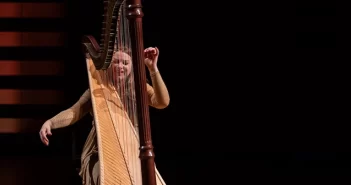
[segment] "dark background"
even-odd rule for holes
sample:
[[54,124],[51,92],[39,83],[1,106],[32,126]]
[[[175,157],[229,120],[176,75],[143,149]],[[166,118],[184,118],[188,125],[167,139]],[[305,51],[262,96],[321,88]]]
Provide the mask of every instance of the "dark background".
[[[340,27],[336,25],[336,3],[324,1],[312,2],[296,1],[294,13],[295,22],[291,24],[285,19],[274,22],[278,16],[260,6],[236,4],[236,8],[225,11],[223,5],[215,4],[208,11],[198,5],[191,8],[182,3],[174,3],[173,7],[158,0],[145,0],[144,5],[144,47],[155,46],[160,48],[159,68],[170,92],[171,104],[167,109],[161,110],[150,109],[152,126],[152,131],[158,168],[168,185],[205,184],[241,184],[266,183],[289,184],[312,184],[323,182],[350,181],[349,123],[347,97],[347,72],[340,62],[347,63],[340,53],[347,50],[347,30],[340,31]],[[49,118],[75,102],[88,86],[85,65],[81,50],[80,40],[83,34],[99,35],[101,14],[96,8],[100,3],[92,0],[66,1],[68,17],[53,24],[51,29],[67,31],[68,35],[65,47],[52,50],[45,48],[8,50],[2,47],[0,51],[1,57],[7,56],[29,58],[35,58],[39,49],[41,58],[63,58],[65,62],[65,77],[49,77],[45,82],[41,79],[22,78],[24,83],[15,83],[16,88],[30,87],[64,89],[66,100],[63,105],[46,107],[26,106],[1,106],[0,113],[2,117],[15,116],[13,112],[20,112],[20,116],[27,115]],[[91,118],[88,116],[72,127],[55,131],[49,148],[42,146],[37,133],[29,134],[0,134],[2,161],[1,166],[1,175],[23,169],[27,182],[21,184],[34,184],[29,179],[45,175],[44,181],[60,184],[80,184],[74,168],[79,167],[79,158],[82,146],[89,131]],[[28,29],[34,30],[49,29],[50,25],[38,25],[29,29],[13,23],[11,29]],[[5,77],[1,77],[3,86],[10,84]],[[220,11],[219,16],[213,16],[215,11]],[[284,27],[287,22],[288,27],[289,34]],[[0,25],[9,25],[8,21]]]

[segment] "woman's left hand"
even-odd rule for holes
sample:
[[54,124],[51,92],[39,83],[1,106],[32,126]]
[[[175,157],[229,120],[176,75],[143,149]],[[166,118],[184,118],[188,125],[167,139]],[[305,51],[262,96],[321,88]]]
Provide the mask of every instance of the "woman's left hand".
[[145,64],[150,70],[157,70],[157,64],[159,53],[159,51],[157,47],[153,48],[154,47],[150,47],[144,50]]

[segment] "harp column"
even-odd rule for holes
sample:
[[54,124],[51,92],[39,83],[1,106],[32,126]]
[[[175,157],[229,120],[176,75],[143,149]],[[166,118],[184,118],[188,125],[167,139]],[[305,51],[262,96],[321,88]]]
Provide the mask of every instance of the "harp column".
[[156,181],[154,159],[153,144],[152,144],[150,123],[148,102],[146,90],[146,75],[144,61],[144,52],[143,37],[142,20],[143,14],[142,9],[141,0],[126,0],[127,13],[127,17],[129,20],[131,42],[132,44],[132,60],[134,68],[135,84],[135,88],[137,104],[138,121],[139,125],[140,151],[140,155],[142,171],[142,179],[143,185],[156,185]]

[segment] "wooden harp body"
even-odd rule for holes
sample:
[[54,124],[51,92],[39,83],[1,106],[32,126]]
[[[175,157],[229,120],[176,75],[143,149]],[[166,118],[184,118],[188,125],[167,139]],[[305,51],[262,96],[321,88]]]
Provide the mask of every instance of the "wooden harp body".
[[[100,165],[100,185],[166,185],[155,166],[149,119],[149,114],[146,87],[146,77],[143,52],[142,18],[143,14],[140,0],[104,0],[104,20],[102,30],[101,41],[99,45],[93,36],[85,36],[83,40],[84,52],[90,56],[86,59],[95,126],[96,128],[98,149]],[[115,75],[111,69],[111,63],[114,53],[120,48],[128,48],[132,63],[132,71],[128,79],[129,85],[132,83],[133,88],[127,87],[134,92],[123,93],[113,79],[115,79]],[[126,101],[128,98],[133,100],[134,105],[129,105]]]

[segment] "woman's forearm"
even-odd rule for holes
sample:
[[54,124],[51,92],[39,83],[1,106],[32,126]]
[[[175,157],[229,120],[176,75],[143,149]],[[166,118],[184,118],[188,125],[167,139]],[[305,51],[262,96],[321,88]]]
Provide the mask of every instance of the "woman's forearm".
[[78,111],[71,108],[70,108],[61,112],[49,120],[51,123],[51,128],[54,129],[65,127],[69,126],[69,125],[73,124],[77,121],[80,120],[78,119],[84,115],[80,116]]
[[150,101],[150,105],[156,108],[162,109],[168,106],[170,100],[168,90],[162,78],[160,73],[157,68],[154,68],[152,72],[150,69],[150,74],[152,83],[152,87],[150,86],[148,86],[148,93]]
[[73,106],[61,112],[52,118],[50,119],[51,123],[53,129],[65,127],[75,123],[88,113],[90,111],[92,107],[91,105],[90,92],[88,89]]

